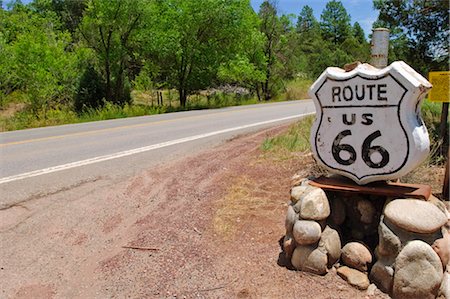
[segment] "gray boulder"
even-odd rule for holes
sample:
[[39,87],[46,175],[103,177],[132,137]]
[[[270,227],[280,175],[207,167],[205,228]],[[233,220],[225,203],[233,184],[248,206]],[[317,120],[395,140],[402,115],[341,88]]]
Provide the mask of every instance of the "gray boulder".
[[312,273],[321,275],[325,275],[328,271],[327,266],[327,255],[315,246],[300,246],[302,245],[296,247],[292,256],[291,262],[294,267],[299,270]]
[[401,251],[396,259],[394,280],[393,285],[393,298],[415,298],[419,299],[426,298],[436,298],[443,278],[443,271],[441,262],[438,255],[433,250],[431,246],[420,240],[415,240],[408,243]]
[[321,236],[321,226],[317,222],[309,220],[297,220],[294,225],[293,230],[293,235],[296,242],[301,245],[307,245],[314,244],[318,242]]
[[328,199],[325,193],[322,189],[318,188],[311,187],[311,188],[300,201],[300,207],[299,212],[300,214],[300,218],[307,220],[322,220],[327,218],[330,214],[330,208],[329,204]]
[[422,234],[429,234],[438,231],[447,221],[446,215],[435,205],[429,202],[415,199],[396,199],[387,204],[384,210],[385,217],[395,225],[407,231]]

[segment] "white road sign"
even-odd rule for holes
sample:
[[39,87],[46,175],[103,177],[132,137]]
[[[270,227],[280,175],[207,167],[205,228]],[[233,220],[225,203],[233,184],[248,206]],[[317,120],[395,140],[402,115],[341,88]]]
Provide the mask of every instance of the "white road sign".
[[311,87],[309,92],[315,104],[317,113],[311,132],[311,144],[315,160],[331,172],[349,177],[359,184],[364,184],[375,181],[395,179],[405,175],[419,165],[429,154],[429,139],[427,130],[420,116],[420,103],[432,86],[428,81],[403,62],[395,62],[383,69],[377,69],[365,63],[349,72],[333,67],[328,67]]

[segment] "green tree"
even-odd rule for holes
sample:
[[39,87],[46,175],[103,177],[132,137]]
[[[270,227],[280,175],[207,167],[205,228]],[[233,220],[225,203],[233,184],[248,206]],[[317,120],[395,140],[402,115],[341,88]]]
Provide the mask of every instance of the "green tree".
[[406,47],[397,52],[405,54],[405,60],[417,70],[421,72],[425,75],[430,69],[448,69],[448,63],[449,53],[448,49],[449,29],[449,2],[440,0],[418,1],[413,1],[399,0],[395,1],[373,0],[374,7],[380,11],[378,19],[379,23],[389,28],[393,33],[393,38],[400,42],[397,46]]
[[228,0],[224,1],[208,0],[201,1],[191,0],[168,0],[157,2],[155,14],[159,15],[159,19],[151,25],[147,36],[153,36],[150,40],[152,44],[146,47],[150,59],[157,60],[160,67],[159,76],[160,80],[177,89],[179,94],[180,105],[185,108],[188,95],[196,91],[212,85],[218,80],[218,70],[220,66],[235,58],[241,49],[241,43],[250,36],[257,20],[248,0]]
[[287,57],[283,55],[288,41],[287,37],[292,26],[288,17],[284,16],[278,17],[278,13],[275,1],[264,1],[261,5],[258,13],[260,20],[260,30],[263,34],[265,39],[263,50],[266,62],[264,66],[265,80],[261,85],[262,97],[266,101],[271,99],[280,88],[281,78],[281,74],[283,66],[282,60],[285,60]]
[[355,22],[353,26],[353,35],[359,43],[366,43],[366,40],[364,31],[358,22]]
[[346,10],[340,1],[332,0],[326,4],[326,6],[321,15],[321,20],[320,25],[324,39],[332,41],[336,45],[343,42],[345,39],[351,35],[351,31],[350,18]]
[[146,8],[143,4],[144,2],[137,0],[90,0],[87,4],[87,8],[81,23],[80,32],[88,46],[96,53],[98,63],[105,81],[105,96],[106,100],[121,105],[130,101],[130,96],[128,72],[130,62],[131,62],[139,30],[143,23],[143,16],[146,12]]
[[[11,10],[2,12],[3,17],[0,23],[0,44],[2,48],[2,56],[8,56],[7,66],[8,78],[0,87],[4,93],[19,89],[26,93],[30,102],[33,113],[39,117],[43,111],[44,118],[46,109],[52,106],[69,102],[73,95],[75,83],[78,77],[76,70],[76,54],[65,51],[71,42],[70,34],[58,30],[59,26],[58,21],[48,16],[44,18],[27,7],[19,3],[12,6]],[[2,70],[4,66],[2,61]]]
[[34,0],[31,5],[37,12],[45,15],[46,14],[52,13],[56,15],[61,23],[63,30],[68,30],[72,34],[74,34],[78,27],[82,19],[85,10],[87,6],[87,0]]
[[299,15],[297,20],[296,29],[299,34],[303,34],[308,33],[316,34],[319,28],[319,24],[313,13],[313,9],[310,6],[306,5],[304,5]]

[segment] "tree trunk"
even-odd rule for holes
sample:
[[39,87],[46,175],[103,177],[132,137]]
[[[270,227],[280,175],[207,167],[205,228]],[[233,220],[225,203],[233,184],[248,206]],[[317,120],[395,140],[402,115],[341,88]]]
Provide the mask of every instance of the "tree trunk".
[[105,65],[106,83],[106,99],[107,101],[111,101],[112,99],[112,94],[111,81],[111,77],[109,60],[108,57],[105,61]]
[[187,94],[185,89],[181,87],[178,90],[179,93],[180,105],[183,109],[184,108],[186,107],[187,98]]

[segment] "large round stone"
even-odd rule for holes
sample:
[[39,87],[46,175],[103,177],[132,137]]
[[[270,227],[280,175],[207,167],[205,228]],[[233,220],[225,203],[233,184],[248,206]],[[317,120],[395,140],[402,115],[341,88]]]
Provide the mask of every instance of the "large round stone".
[[291,204],[289,205],[287,210],[285,222],[286,234],[292,234],[294,223],[298,220],[299,216],[295,211]]
[[326,254],[314,246],[297,246],[294,252],[292,257],[291,262],[294,267],[299,270],[316,274],[323,275],[327,273],[327,258]]
[[372,261],[372,256],[368,248],[361,243],[355,242],[349,242],[342,248],[341,257],[344,264],[348,266],[356,269],[362,271],[367,271],[369,265]]
[[338,269],[337,270],[337,274],[347,281],[350,285],[354,286],[359,289],[364,290],[368,288],[370,284],[367,274],[354,269],[352,269],[346,266],[343,266]]
[[317,222],[309,220],[299,220],[295,222],[293,230],[293,235],[296,242],[301,245],[308,245],[317,243],[319,241],[321,234],[321,226]]
[[327,196],[323,190],[319,188],[311,188],[308,192],[300,201],[301,204],[299,213],[302,219],[313,220],[322,220],[327,218],[330,214],[330,208]]
[[436,298],[443,276],[443,271],[441,262],[439,257],[427,243],[419,240],[415,240],[409,242],[402,250],[399,254],[396,260],[395,267],[393,289],[393,298]]
[[433,233],[440,229],[447,221],[446,215],[437,207],[433,204],[425,201],[413,199],[396,199],[387,204],[384,211],[385,217],[398,227],[410,232],[425,234]]
[[341,254],[341,241],[338,232],[328,226],[326,226],[321,235],[320,241],[318,246],[320,250],[326,253],[328,258],[328,268],[332,267],[339,259]]

